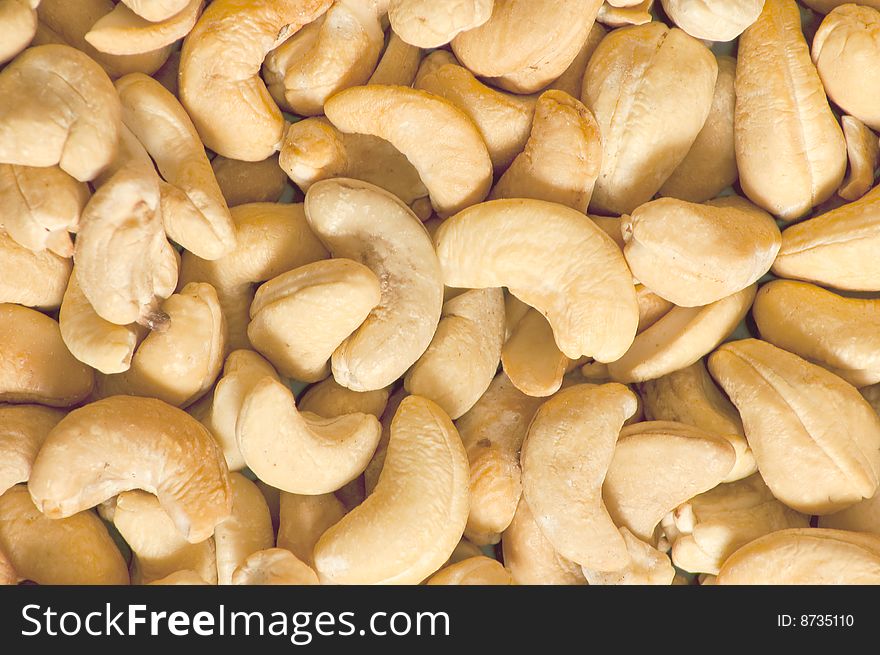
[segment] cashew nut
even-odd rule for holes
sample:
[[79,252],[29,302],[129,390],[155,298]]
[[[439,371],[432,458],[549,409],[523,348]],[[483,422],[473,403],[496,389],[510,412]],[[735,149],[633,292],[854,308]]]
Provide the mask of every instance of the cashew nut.
[[858,119],[852,116],[845,115],[840,118],[846,142],[849,166],[847,173],[838,191],[838,195],[842,198],[849,201],[858,200],[870,190],[874,180],[874,171],[880,163],[880,146],[876,135]]
[[428,579],[426,584],[431,585],[510,585],[514,583],[511,573],[498,561],[485,556],[478,556],[466,559],[446,567]]
[[280,520],[277,539],[277,546],[290,551],[310,567],[314,568],[314,548],[323,533],[342,519],[346,515],[346,510],[342,503],[331,493],[316,495],[301,495],[282,492],[280,499]]
[[880,494],[875,493],[875,495],[841,511],[829,515],[818,517],[818,528],[829,528],[861,532],[868,532],[880,535]]
[[650,22],[653,17],[651,13],[653,6],[654,0],[645,0],[622,6],[615,6],[613,3],[606,1],[599,9],[596,20],[601,22],[608,26],[613,28],[622,27],[633,25],[643,25]]
[[630,557],[630,563],[625,567],[619,570],[610,572],[597,571],[584,567],[583,572],[589,585],[671,585],[675,576],[675,571],[669,556],[633,535],[629,529],[622,527],[620,531]]
[[764,0],[661,0],[663,8],[671,20],[682,29],[695,38],[711,41],[732,41],[757,20],[764,6]]
[[253,553],[274,547],[275,538],[269,508],[259,488],[252,482],[239,473],[230,473],[230,487],[232,494],[232,514],[224,521],[216,526],[213,542],[216,547],[216,573],[219,584],[231,584],[234,572]]
[[37,16],[36,9],[41,0],[0,0],[0,64],[5,64],[28,46],[33,38],[37,28]]
[[392,30],[407,43],[423,48],[437,48],[448,43],[459,34],[483,25],[492,17],[494,0],[408,0],[390,0],[388,14]]
[[122,3],[131,9],[134,13],[151,22],[160,22],[171,18],[186,8],[190,0],[121,0]]
[[207,585],[208,583],[197,573],[191,570],[177,571],[163,578],[149,583],[151,585]]
[[72,261],[47,250],[36,252],[20,245],[0,228],[0,269],[3,273],[0,277],[0,302],[8,302],[47,310],[57,308],[61,303],[65,289],[71,276]]
[[114,9],[93,24],[91,28],[84,36],[85,40],[99,51],[114,55],[134,55],[154,51],[172,44],[187,35],[193,28],[205,4],[205,0],[188,0],[186,6],[172,16],[160,21],[152,22],[140,16],[123,3],[117,4]]
[[310,387],[299,400],[299,410],[310,412],[326,418],[332,418],[347,414],[358,412],[381,417],[388,403],[391,388],[387,388],[366,392],[357,392],[339,385],[334,378],[330,377]]
[[576,57],[565,71],[555,80],[548,85],[545,90],[558,90],[567,93],[574,98],[581,98],[584,75],[590,58],[598,45],[607,33],[607,29],[597,22],[592,26],[588,35]]
[[287,182],[287,176],[279,164],[279,156],[275,155],[259,162],[247,162],[216,156],[211,163],[216,181],[228,206],[231,207],[247,203],[270,202],[277,202],[284,192]]
[[369,79],[367,84],[373,84],[397,86],[412,86],[421,60],[421,50],[403,41],[397,34],[392,31],[387,40],[387,45],[374,71]]
[[290,552],[279,548],[272,548],[252,553],[234,572],[232,578],[232,585],[319,585],[318,576],[314,571]]
[[539,397],[547,397],[558,391],[571,361],[558,348],[554,339],[552,328],[545,317],[537,310],[530,308],[524,317],[517,323],[510,336],[505,342],[501,354],[501,360],[504,372],[508,376],[515,387],[527,395]]
[[0,405],[0,496],[17,483],[28,482],[33,462],[41,446],[49,432],[64,416],[64,412],[37,405]]

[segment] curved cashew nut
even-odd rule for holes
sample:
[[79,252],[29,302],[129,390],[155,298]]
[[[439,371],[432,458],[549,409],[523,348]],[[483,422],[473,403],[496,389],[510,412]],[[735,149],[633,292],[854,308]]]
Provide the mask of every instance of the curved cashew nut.
[[334,491],[358,476],[366,467],[374,453],[381,433],[379,421],[372,415],[352,414],[328,420],[311,414],[301,414],[297,409],[293,395],[285,385],[270,377],[259,381],[244,399],[236,426],[236,437],[243,457],[248,466],[261,480],[281,490],[304,494],[320,494]]
[[444,303],[439,324],[430,345],[404,377],[404,387],[409,393],[434,400],[454,421],[472,408],[489,386],[498,368],[504,336],[504,312],[503,293],[501,289],[481,289],[468,291]]
[[131,9],[134,13],[151,22],[160,22],[171,18],[186,8],[190,0],[121,0],[122,3]]
[[703,306],[725,298],[753,284],[770,270],[782,243],[780,231],[770,215],[742,199],[727,198],[701,205],[670,198],[664,198],[643,204],[630,216],[623,216],[621,226],[625,243],[624,254],[634,276],[655,293],[681,307]]
[[369,85],[347,89],[329,99],[324,108],[327,117],[339,130],[377,136],[387,140],[411,161],[429,192],[433,207],[442,216],[448,216],[484,199],[489,192],[492,180],[492,163],[485,143],[478,129],[467,115],[447,100],[422,91],[401,87]]
[[58,407],[69,407],[85,399],[92,390],[94,382],[93,371],[73,357],[64,345],[58,324],[51,318],[34,310],[12,304],[0,304],[0,402],[26,403],[31,402]]
[[263,72],[270,92],[281,107],[300,116],[313,116],[322,114],[326,100],[343,89],[366,83],[375,68],[384,44],[384,37],[378,15],[360,0],[339,0],[330,7],[325,14],[286,41],[268,55],[263,66]]
[[390,0],[388,11],[388,16],[392,29],[405,42],[421,48],[437,48],[446,44],[459,34],[480,26],[489,20],[493,13],[494,0],[468,0],[464,2],[457,0]]
[[275,545],[275,538],[269,509],[266,501],[259,488],[251,481],[239,473],[230,473],[230,480],[233,502],[232,515],[216,527],[213,541],[216,549],[216,573],[219,585],[231,584],[235,570],[251,555],[255,552],[271,548]]
[[84,36],[85,40],[101,52],[116,55],[133,55],[154,51],[169,45],[186,36],[192,29],[205,4],[205,0],[188,0],[186,6],[173,16],[153,23],[136,13],[124,3],[117,4],[115,8],[92,25],[91,29]]
[[536,522],[524,498],[519,500],[513,519],[503,533],[502,543],[505,566],[510,570],[515,584],[522,585],[584,585],[586,582],[580,566],[561,556],[546,537]]
[[105,320],[98,315],[82,292],[74,273],[70,278],[59,310],[59,326],[64,344],[76,359],[105,374],[121,373],[129,369],[139,337],[138,325],[118,325]]
[[630,349],[619,359],[608,364],[608,372],[611,378],[622,383],[639,382],[654,379],[689,366],[713,350],[736,329],[748,312],[756,293],[757,286],[753,285],[704,307],[675,307],[650,327],[636,337]]
[[422,62],[414,84],[415,88],[443,97],[467,114],[478,128],[486,144],[494,169],[505,169],[523,149],[527,142],[535,113],[535,97],[518,96],[493,89],[480,82],[472,73],[462,66],[447,51],[435,51]]
[[663,8],[671,20],[682,29],[695,38],[711,41],[732,41],[757,20],[764,6],[764,0],[697,0],[696,2],[684,0],[662,0]]
[[248,326],[248,337],[254,348],[272,362],[282,375],[305,382],[318,382],[330,374],[330,356],[364,321],[381,300],[380,281],[368,267],[348,259],[330,259],[311,263],[278,276],[259,287],[250,309],[251,322]]
[[35,507],[25,485],[16,485],[0,496],[0,551],[5,553],[18,579],[27,580],[46,585],[128,585],[129,576],[125,561],[100,518],[93,511],[84,511],[62,519],[49,519]]
[[498,561],[485,556],[478,556],[465,559],[446,567],[427,580],[427,585],[513,585],[513,575]]
[[211,162],[216,181],[228,206],[231,207],[247,203],[270,202],[277,202],[284,192],[287,184],[287,176],[279,164],[279,157],[275,155],[259,162],[246,162],[226,158],[218,155]]
[[509,338],[505,341],[501,355],[503,370],[517,389],[530,396],[543,397],[550,396],[560,389],[564,376],[571,361],[557,347],[550,324],[544,316],[537,310],[529,308],[526,314],[515,326]]
[[364,488],[365,494],[370,494],[374,490],[383,469],[391,434],[391,426],[400,404],[409,394],[403,387],[399,387],[390,397],[385,409],[380,418],[382,429],[380,439],[373,457],[364,471]]
[[179,530],[190,543],[199,543],[211,536],[216,525],[227,517],[231,510],[231,497],[227,469],[221,453],[207,429],[184,412],[158,400],[138,397],[117,396],[92,403],[70,413],[53,429],[40,451],[34,464],[28,487],[36,505],[48,518],[62,518],[96,505],[124,490],[139,489],[154,493]]
[[[617,525],[628,528],[635,536],[649,543],[655,543],[654,529],[671,510],[697,495],[715,487],[728,476],[736,461],[734,447],[723,437],[705,432],[692,426],[673,422],[651,421],[626,426],[622,429],[602,490],[607,509]],[[674,467],[667,466],[669,462],[677,462]]]
[[278,548],[272,548],[252,553],[234,572],[231,581],[232,585],[319,585],[318,577],[314,570],[300,560],[291,552]]
[[4,273],[0,277],[0,302],[7,302],[45,309],[56,309],[61,303],[65,289],[71,277],[72,261],[49,251],[36,252],[21,245],[0,229],[0,269]]
[[333,493],[314,495],[301,495],[282,492],[280,498],[280,518],[277,539],[277,547],[287,549],[310,567],[314,568],[314,547],[323,534],[345,516],[346,508]]
[[331,4],[331,0],[270,0],[256,5],[235,0],[216,0],[208,6],[184,41],[180,63],[179,84],[180,98],[205,145],[222,156],[248,161],[261,161],[274,153],[283,138],[284,118],[259,76],[260,67],[267,53],[279,43],[322,14]]
[[[619,250],[609,237],[581,213],[564,206],[537,200],[517,199],[491,201],[474,206],[445,221],[434,236],[446,286],[471,288],[507,286],[513,294],[545,315],[551,324],[559,349],[572,360],[589,355],[602,362],[613,361],[623,355],[632,343],[638,322],[638,307],[631,274]],[[542,229],[536,229],[535,216],[541,216]]]
[[521,454],[523,495],[542,531],[562,556],[590,569],[613,571],[625,567],[629,560],[625,544],[602,501],[602,485],[614,452],[618,433],[624,422],[637,411],[636,397],[624,385],[610,384],[597,387],[590,385],[578,385],[565,389],[543,404],[532,419]]
[[709,359],[709,370],[740,412],[749,443],[753,450],[762,476],[776,497],[793,509],[809,514],[829,514],[875,495],[880,477],[880,418],[856,389],[834,374],[763,341],[748,339],[724,344]]
[[875,186],[871,191],[858,200],[792,226],[782,232],[782,246],[771,270],[776,276],[804,280],[841,289],[865,291],[880,290],[880,262],[876,256],[876,249],[880,243],[880,233],[877,229],[880,219],[877,209],[880,205],[880,186]]
[[531,93],[539,90],[561,75],[573,61],[587,37],[602,4],[602,0],[495,0],[491,18],[482,25],[459,35],[452,41],[452,48],[459,60],[477,76],[494,78],[493,83],[507,90],[519,93]]
[[436,571],[449,557],[461,537],[468,515],[467,458],[456,429],[448,417],[434,402],[415,396],[409,396],[402,401],[393,420],[387,455],[377,486],[368,498],[322,535],[314,550],[315,565],[320,578],[323,582],[373,584],[416,584]]
[[121,394],[153,397],[175,406],[185,407],[204,395],[214,383],[222,368],[226,342],[226,327],[216,292],[210,285],[202,283],[190,283],[179,292],[169,297],[161,306],[161,311],[169,317],[164,330],[152,332],[137,346],[128,369],[121,374],[98,377],[96,397],[101,398]]
[[581,98],[584,75],[590,58],[598,45],[607,33],[607,29],[598,22],[594,22],[586,39],[572,62],[560,76],[548,84],[545,90],[556,90],[564,92],[575,98]]
[[0,64],[4,64],[28,47],[36,32],[38,23],[36,9],[41,0],[0,0]]
[[813,585],[836,584],[880,584],[880,536],[855,533],[841,530],[806,528],[795,528],[771,533],[753,541],[736,551],[724,564],[717,577],[717,584],[809,584]]
[[44,45],[30,48],[0,72],[0,162],[39,167],[58,165],[73,177],[82,182],[94,179],[113,160],[120,131],[121,111],[119,100],[106,73],[88,56],[70,47],[59,45]]
[[196,130],[186,112],[174,96],[153,79],[141,74],[132,74],[117,80],[116,87],[122,107],[122,120],[143,145],[165,180],[184,193],[190,212],[185,215],[190,221],[174,221],[165,216],[165,228],[168,236],[197,256],[207,259],[217,259],[229,253],[235,246],[234,224]]
[[37,405],[0,405],[0,496],[16,484],[28,481],[34,460],[48,433],[64,417],[64,412]]
[[14,240],[28,249],[39,252],[48,249],[62,257],[70,257],[73,253],[73,244],[68,233],[77,231],[81,213],[90,196],[87,185],[76,181],[57,167],[36,168],[2,164],[0,168],[0,202],[5,208],[2,226]]
[[589,585],[671,585],[675,576],[675,570],[669,556],[633,535],[629,529],[622,527],[620,531],[625,543],[627,551],[630,557],[630,562],[625,568],[610,572],[596,571],[583,566],[583,573]]
[[190,543],[182,536],[168,514],[163,509],[154,495],[141,491],[126,491],[118,496],[113,513],[112,521],[122,537],[132,550],[131,575],[132,584],[148,584],[181,570],[191,570],[208,584],[217,584],[217,568],[214,539],[210,538],[198,543]]
[[405,42],[397,34],[392,31],[388,39],[387,45],[374,71],[369,79],[367,84],[374,84],[409,87],[413,85],[421,60],[422,53],[420,49]]
[[246,333],[251,303],[254,297],[255,285],[287,271],[327,257],[328,253],[309,228],[302,204],[253,203],[237,206],[230,210],[236,229],[236,248],[227,255],[212,261],[201,259],[189,252],[184,252],[181,261],[179,287],[192,282],[205,282],[215,287],[228,330],[229,349],[251,348]]
[[853,116],[845,115],[840,118],[847,146],[849,167],[846,175],[838,191],[838,195],[845,200],[856,201],[869,191],[874,180],[874,171],[880,163],[880,145],[875,134],[863,123]]
[[646,420],[684,423],[724,437],[734,447],[736,454],[736,465],[722,482],[729,483],[748,477],[757,471],[755,457],[746,439],[742,421],[735,407],[716,386],[701,359],[690,366],[639,385],[640,396],[643,401]]
[[753,307],[753,316],[762,338],[776,346],[826,368],[856,387],[868,386],[880,382],[880,359],[877,354],[880,344],[877,333],[880,328],[880,299],[847,298],[808,283],[786,280],[775,280],[761,287]]
[[306,196],[305,209],[312,230],[335,256],[349,258],[362,263],[372,270],[381,283],[381,300],[358,329],[337,348],[332,357],[332,371],[337,382],[355,391],[368,391],[386,387],[403,374],[427,349],[439,323],[442,306],[443,284],[437,258],[427,232],[414,214],[396,197],[370,184],[349,179],[325,180],[312,186]]
[[307,411],[326,418],[332,418],[346,414],[358,412],[373,415],[380,419],[389,401],[390,387],[367,392],[356,392],[342,386],[331,377],[328,378],[308,388],[299,401],[298,405],[301,411]]

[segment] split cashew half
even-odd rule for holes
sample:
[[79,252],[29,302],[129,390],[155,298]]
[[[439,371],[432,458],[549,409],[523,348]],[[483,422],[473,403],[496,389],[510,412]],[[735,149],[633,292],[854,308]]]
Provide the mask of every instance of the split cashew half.
[[0,228],[0,303],[13,303],[47,310],[57,308],[61,303],[65,289],[71,277],[72,263],[70,259],[62,257],[50,251],[36,252],[20,245]]

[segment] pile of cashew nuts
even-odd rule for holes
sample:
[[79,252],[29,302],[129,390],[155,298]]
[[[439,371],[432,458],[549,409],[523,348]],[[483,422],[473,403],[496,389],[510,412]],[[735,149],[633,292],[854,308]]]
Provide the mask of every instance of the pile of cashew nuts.
[[760,0],[0,0],[0,584],[668,584],[880,583],[880,187],[873,188],[880,147],[880,0]]

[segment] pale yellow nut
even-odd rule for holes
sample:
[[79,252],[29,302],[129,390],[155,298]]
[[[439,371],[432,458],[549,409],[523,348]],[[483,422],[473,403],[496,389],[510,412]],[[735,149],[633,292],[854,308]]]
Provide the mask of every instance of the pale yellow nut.
[[121,0],[122,3],[131,9],[134,13],[151,22],[159,22],[167,20],[173,17],[186,8],[190,0]]
[[467,457],[457,431],[448,416],[432,401],[416,396],[410,396],[402,401],[394,417],[387,455],[377,486],[366,500],[323,534],[315,547],[314,558],[316,569],[322,582],[344,584],[416,584],[437,570],[450,556],[463,533],[468,515],[468,472]]
[[670,19],[679,27],[695,38],[711,41],[732,41],[757,20],[764,6],[764,0],[661,0],[663,8]]
[[810,520],[808,516],[797,513],[776,500],[760,475],[756,474],[732,484],[723,484],[697,496],[673,511],[674,522],[681,532],[672,541],[672,559],[679,568],[687,571],[717,574],[725,561],[740,547],[766,534],[783,529],[809,527]]
[[498,561],[485,556],[478,556],[465,559],[452,565],[445,567],[428,579],[426,585],[460,585],[464,586],[471,585],[510,585],[514,583],[511,573]]
[[505,343],[511,338],[519,323],[532,308],[528,305],[517,298],[506,289],[504,293],[505,309]]
[[725,563],[717,576],[717,584],[735,585],[754,584],[769,585],[880,584],[880,537],[839,530],[804,528],[797,528],[775,532],[755,540],[736,551]]
[[536,522],[524,498],[519,501],[514,517],[504,532],[502,538],[502,545],[505,566],[510,570],[515,584],[522,585],[585,585],[586,581],[580,566],[561,556],[545,536]]
[[590,60],[585,74],[581,100],[593,113],[598,123],[604,146],[601,172],[594,191],[591,207],[597,212],[618,214],[629,212],[651,199],[686,157],[711,112],[718,68],[714,55],[701,43],[677,28],[670,29],[659,21],[615,31],[602,40]]
[[602,0],[496,0],[491,18],[482,25],[459,35],[452,41],[452,48],[459,60],[477,76],[493,78],[494,85],[516,93],[534,93],[561,75],[576,57],[592,26],[601,5]]
[[236,436],[240,450],[247,465],[261,480],[279,489],[293,493],[318,494],[334,491],[359,475],[365,469],[377,447],[381,431],[380,423],[373,415],[351,414],[331,419],[326,419],[313,414],[299,412],[292,394],[286,386],[269,376],[257,383],[248,393],[242,405],[236,426]]
[[602,158],[602,141],[597,122],[590,111],[579,101],[563,92],[552,90],[545,92],[539,97],[530,134],[524,149],[516,158],[491,191],[490,198],[533,198],[561,204],[586,213],[601,166]]
[[331,365],[334,377],[340,384],[358,392],[384,388],[400,377],[427,349],[437,328],[442,308],[443,282],[439,264],[427,232],[418,219],[399,199],[373,185],[350,179],[324,180],[312,186],[306,196],[305,207],[309,225],[333,255],[358,261],[371,270],[380,281],[381,299],[360,327],[333,352]]
[[38,252],[48,249],[62,257],[70,257],[73,253],[73,244],[68,233],[77,231],[81,213],[90,196],[88,186],[77,181],[57,167],[39,168],[1,164],[0,169],[0,201],[4,208],[1,226],[16,242],[29,249]]
[[158,400],[138,397],[117,396],[89,404],[68,414],[49,434],[35,461],[28,486],[36,505],[48,518],[63,518],[90,507],[126,490],[141,489],[155,494],[181,534],[191,543],[199,543],[212,535],[216,525],[230,514],[231,498],[227,469],[221,453],[207,429],[184,412]]
[[572,360],[589,355],[602,362],[613,361],[623,355],[632,343],[638,322],[638,306],[630,272],[619,249],[607,235],[581,213],[565,206],[532,199],[492,200],[470,208],[445,221],[435,235],[435,243],[446,285],[465,288],[508,287],[513,294],[545,315],[551,324],[558,348]]
[[402,40],[396,33],[392,32],[388,38],[388,43],[374,71],[369,79],[367,84],[373,84],[399,86],[412,86],[421,60],[421,50],[417,47],[411,45]]
[[581,98],[584,74],[590,58],[598,45],[607,33],[606,28],[596,21],[591,28],[589,33],[580,50],[570,65],[559,77],[548,84],[545,90],[557,90],[565,92],[575,98]]
[[487,390],[470,411],[455,422],[468,456],[470,471],[470,509],[465,535],[477,545],[496,544],[513,519],[522,493],[519,453],[531,420],[544,399],[527,396],[516,388],[505,374],[501,372],[492,382]]
[[134,55],[152,51],[165,47],[186,36],[194,26],[205,4],[205,0],[189,0],[188,4],[178,13],[167,19],[155,23],[141,17],[124,4],[117,4],[113,10],[96,22],[86,34],[84,38],[99,51],[114,55]]
[[863,291],[880,290],[880,261],[876,256],[876,249],[880,241],[877,228],[880,218],[877,209],[880,205],[880,187],[874,187],[870,192],[857,200],[787,228],[782,234],[782,246],[772,268],[772,272],[780,277],[804,280],[840,289]]
[[380,282],[369,268],[352,260],[340,258],[315,262],[289,271],[261,285],[258,289],[250,309],[251,322],[248,326],[248,337],[253,347],[270,361],[282,375],[306,382],[320,381],[330,374],[330,356],[364,321],[381,300]]
[[37,29],[37,17],[36,8],[41,0],[0,0],[0,45],[0,65],[12,59],[29,45]]
[[84,511],[62,519],[49,519],[35,507],[25,485],[16,485],[0,496],[0,551],[4,552],[18,580],[28,580],[44,585],[128,585],[129,577],[125,561],[100,518],[93,511]]
[[217,569],[214,539],[209,538],[198,543],[190,543],[185,539],[167,513],[163,510],[155,496],[139,490],[124,492],[117,497],[112,520],[119,533],[132,550],[131,577],[132,584],[148,584],[181,570],[192,570],[208,584],[217,584]]
[[614,380],[625,383],[641,382],[657,378],[689,366],[713,350],[732,333],[745,317],[755,297],[756,286],[752,285],[734,294],[703,307],[675,307],[642,333],[637,335],[630,349],[619,359],[608,364],[608,374]]
[[49,432],[61,419],[64,415],[63,411],[52,409],[38,405],[0,405],[0,496],[16,484],[28,481],[33,462],[41,446]]
[[584,575],[589,585],[671,585],[675,576],[675,571],[669,556],[633,535],[629,529],[622,527],[620,531],[626,545],[626,549],[630,556],[630,563],[620,570],[608,572],[596,571],[583,567]]
[[310,118],[293,124],[287,130],[280,154],[279,164],[293,182],[306,193],[313,183],[326,179],[344,177],[357,179],[373,184],[390,192],[409,205],[428,196],[428,190],[422,182],[417,171],[405,156],[386,140],[375,136],[342,133],[324,118]]
[[249,556],[258,551],[273,548],[275,540],[270,512],[266,501],[259,489],[253,482],[238,473],[230,473],[230,480],[233,502],[232,514],[216,527],[213,541],[216,549],[216,576],[219,584],[231,584],[234,572]]
[[233,573],[231,584],[236,585],[318,585],[319,581],[316,572],[290,552],[279,548],[272,548],[252,553]]
[[829,528],[860,532],[867,532],[880,535],[880,493],[875,493],[875,495],[839,512],[819,517],[818,528]]
[[341,131],[373,135],[387,140],[410,160],[428,189],[433,207],[442,216],[447,216],[484,199],[489,192],[492,180],[492,166],[487,147],[477,127],[465,113],[443,98],[418,90],[394,86],[368,85],[346,89],[328,100],[324,108],[328,119]]
[[260,161],[272,155],[279,146],[283,136],[284,118],[259,75],[261,65],[266,55],[282,41],[319,16],[331,5],[331,0],[272,0],[258,4],[243,3],[238,0],[216,0],[208,6],[184,41],[181,58],[179,79],[181,100],[206,146],[222,156],[248,161]]
[[92,180],[109,164],[115,155],[121,122],[121,109],[110,79],[98,65],[86,55],[67,46],[47,45],[30,48],[0,72],[0,162],[28,166],[44,167],[58,165],[67,173],[81,182]]
[[509,338],[505,341],[501,354],[501,360],[504,372],[517,389],[530,396],[547,397],[558,391],[571,360],[559,350],[554,339],[552,329],[546,318],[539,311],[530,308],[523,318],[518,322]]
[[880,94],[875,90],[879,80],[870,63],[880,56],[880,11],[873,7],[847,4],[834,8],[822,21],[813,39],[811,54],[828,97],[845,113],[853,115],[872,129],[880,129],[880,112],[876,106],[880,101]]
[[457,419],[473,407],[489,386],[496,373],[501,356],[504,337],[504,306],[502,289],[472,289],[446,302],[443,307],[440,321],[430,345],[404,377],[404,386],[409,393],[433,400],[453,419]]
[[722,191],[736,182],[738,175],[736,160],[734,118],[736,97],[735,93],[736,59],[728,56],[717,56],[718,74],[711,108],[707,119],[685,158],[664,183],[659,192],[663,196],[672,197],[691,202],[704,202],[718,196]]
[[0,294],[0,302],[7,302],[49,310],[56,308],[61,304],[65,289],[71,277],[72,263],[69,258],[65,258],[47,250],[36,252],[21,245],[0,229]]
[[643,25],[651,21],[653,17],[651,11],[655,0],[640,0],[639,2],[624,6],[617,7],[606,1],[600,8],[596,20],[599,21],[612,28],[629,26],[630,25]]
[[873,495],[877,491],[880,472],[880,419],[855,388],[837,376],[792,354],[763,341],[750,339],[723,344],[709,359],[709,371],[740,411],[747,438],[756,458],[760,473],[775,496],[789,507],[808,514],[827,514],[843,509]]
[[639,307],[639,322],[637,332],[640,333],[646,330],[655,324],[671,311],[675,306],[669,301],[662,298],[640,283],[635,286]]
[[359,2],[342,1],[333,3],[326,13],[279,46],[266,57],[262,70],[269,91],[282,109],[301,116],[314,116],[323,114],[323,107],[328,98],[344,89],[366,83],[374,70],[384,44],[384,35],[377,15]]
[[405,42],[421,48],[436,48],[448,43],[458,34],[480,26],[491,18],[495,0],[390,0],[388,14],[392,30]]
[[279,524],[277,539],[277,546],[290,551],[310,567],[314,568],[314,548],[323,533],[343,518],[347,512],[345,507],[334,494],[304,495],[281,492]]
[[277,202],[284,192],[287,182],[287,176],[279,164],[279,156],[275,155],[259,162],[246,162],[217,156],[210,162],[218,185],[228,206],[231,207],[247,203],[264,202]]
[[210,261],[201,259],[186,251],[182,255],[179,287],[194,281],[210,283],[216,290],[227,326],[230,350],[250,347],[246,332],[249,319],[249,309],[254,297],[256,284],[270,279],[290,270],[327,257],[328,253],[309,227],[302,204],[252,203],[235,207],[229,211],[236,227],[236,248],[221,259]]
[[164,216],[165,228],[169,237],[197,256],[207,259],[217,259],[229,253],[235,246],[234,224],[197,132],[185,110],[174,96],[153,79],[141,74],[131,74],[116,81],[116,88],[121,102],[123,121],[143,145],[155,163],[164,180],[181,191],[192,215],[190,220],[168,220],[175,217]]
[[778,227],[770,215],[741,198],[725,198],[702,205],[671,198],[664,198],[643,204],[630,215],[622,218],[622,230],[625,242],[624,255],[634,276],[655,293],[681,307],[703,306],[725,298],[751,285],[769,271],[781,246],[782,238]]
[[605,505],[616,525],[627,528],[638,538],[651,544],[656,543],[655,528],[671,510],[697,495],[715,487],[728,476],[736,461],[734,447],[724,438],[685,424],[665,421],[651,421],[629,425],[622,429],[602,490]]
[[739,41],[736,81],[735,140],[737,161],[742,189],[753,202],[783,220],[794,220],[830,197],[840,185],[846,169],[846,146],[842,132],[829,106],[818,74],[810,58],[809,49],[802,32],[800,14],[794,0],[766,0],[762,13],[756,22],[744,32]]
[[345,414],[359,412],[381,417],[387,405],[390,393],[390,387],[367,392],[359,392],[353,391],[337,383],[334,378],[330,377],[308,388],[299,401],[299,407],[301,411],[308,411],[326,418],[332,418]]
[[880,147],[876,134],[855,117],[846,115],[840,118],[847,146],[849,166],[847,174],[838,190],[838,195],[845,200],[852,201],[859,199],[870,190],[874,180],[874,171],[880,163]]
[[542,531],[562,556],[590,569],[602,571],[615,571],[625,567],[630,559],[623,539],[617,530],[602,499],[602,487],[614,452],[618,434],[625,420],[635,413],[638,405],[634,394],[622,385],[611,384],[598,387],[591,385],[577,385],[561,391],[543,404],[532,419],[521,454],[523,495]]
[[197,572],[190,570],[182,570],[173,573],[160,579],[150,582],[149,585],[206,585],[208,584]]
[[[622,252],[625,244],[621,227],[622,223],[621,217],[608,217],[589,214],[588,216],[593,223],[609,236]],[[633,279],[633,282],[637,284],[637,280]]]
[[482,550],[476,545],[463,537],[457,545],[444,568],[451,566],[467,559],[484,556]]
[[722,482],[733,482],[749,476],[758,471],[754,455],[744,435],[744,429],[739,414],[734,406],[716,387],[702,359],[693,364],[677,371],[639,385],[639,394],[644,404],[645,419],[649,421],[672,421],[691,425],[713,434],[721,435],[734,447],[736,454],[736,463],[728,475]]
[[96,22],[116,8],[113,0],[42,0],[38,9],[39,25],[32,45],[41,45],[49,43],[57,43],[69,45],[85,53],[100,65],[112,79],[129,73],[138,72],[150,75],[157,71],[169,57],[173,47],[169,45],[151,51],[133,55],[113,55],[101,52],[86,40],[85,36]]
[[856,387],[871,385],[880,382],[880,359],[877,355],[880,324],[880,300],[872,299],[847,298],[808,283],[788,280],[775,280],[762,287],[754,303],[753,316],[762,338],[776,346],[826,368]]
[[96,397],[100,398],[121,394],[154,397],[174,406],[185,407],[204,395],[214,383],[222,369],[226,343],[226,327],[216,292],[209,284],[191,283],[162,303],[160,309],[168,318],[162,331],[153,331],[137,346],[128,369],[122,373],[98,377]]
[[494,89],[483,84],[467,69],[462,66],[446,51],[436,51],[424,59],[415,80],[415,88],[443,97],[467,114],[478,128],[486,144],[493,165],[496,170],[509,166],[516,156],[525,147],[535,112],[535,98],[531,96],[519,96]]
[[58,323],[49,317],[34,310],[13,304],[3,303],[0,307],[0,402],[33,403],[57,407],[68,407],[83,401],[92,391],[94,381],[93,370],[75,359],[64,345]]

